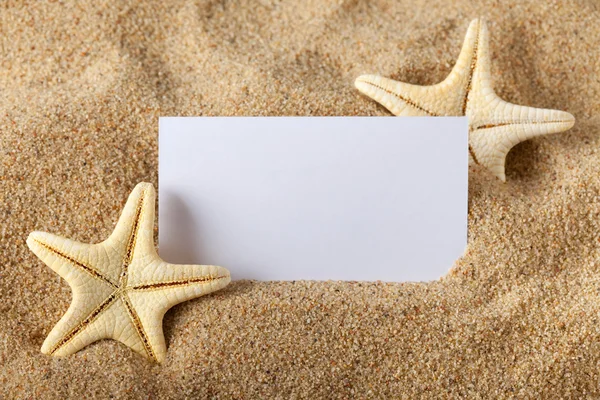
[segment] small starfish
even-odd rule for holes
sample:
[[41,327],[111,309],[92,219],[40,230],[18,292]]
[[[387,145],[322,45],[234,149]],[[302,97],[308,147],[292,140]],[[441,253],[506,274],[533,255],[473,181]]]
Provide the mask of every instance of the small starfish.
[[69,355],[100,339],[111,338],[121,342],[153,361],[161,362],[165,359],[166,348],[162,327],[162,320],[166,311],[174,305],[221,289],[230,282],[230,274],[225,268],[214,266],[168,264],[159,257],[154,246],[155,191],[150,183],[139,183],[130,195],[115,229],[108,239],[98,244],[85,244],[43,232],[32,232],[27,239],[27,245],[42,261],[69,283],[73,294],[73,300],[67,312],[52,330],[44,342],[41,349],[43,353],[58,356]]
[[467,116],[469,121],[469,164],[482,164],[501,180],[505,182],[505,158],[510,149],[518,143],[537,136],[564,131],[574,126],[574,117],[569,113],[556,110],[542,109],[511,104],[499,98],[492,89],[490,70],[489,35],[485,22],[475,18],[470,25],[459,58],[447,78],[440,83],[429,86],[417,86],[373,75],[364,75],[357,78],[355,84],[358,90],[380,103],[397,116]]

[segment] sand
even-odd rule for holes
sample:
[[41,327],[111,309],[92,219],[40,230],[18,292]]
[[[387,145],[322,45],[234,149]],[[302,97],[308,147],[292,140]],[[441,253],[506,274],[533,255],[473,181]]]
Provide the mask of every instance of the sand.
[[[600,30],[600,8],[596,1],[472,1],[468,0],[368,1],[118,1],[99,1],[9,1],[0,5],[0,398],[310,398],[587,398],[600,396]],[[41,262],[24,245],[29,231],[44,230],[87,242],[102,241],[111,231],[130,190],[140,181],[157,182],[157,132],[159,115],[389,115],[386,110],[354,90],[353,81],[359,74],[374,73],[423,85],[443,80],[457,58],[469,22],[480,15],[488,21],[491,36],[492,72],[498,94],[510,102],[569,111],[578,119],[573,130],[529,141],[515,147],[508,156],[506,185],[476,166],[469,175],[469,248],[442,280],[430,283],[286,282],[237,281],[218,293],[176,306],[164,317],[168,354],[164,365],[151,364],[118,342],[102,340],[63,360],[43,355],[39,349],[46,335],[67,309],[71,299],[69,286]]]

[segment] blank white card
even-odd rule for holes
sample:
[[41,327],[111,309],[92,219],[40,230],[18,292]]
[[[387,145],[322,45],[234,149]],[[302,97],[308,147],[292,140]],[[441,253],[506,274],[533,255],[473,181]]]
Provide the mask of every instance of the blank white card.
[[465,249],[467,236],[468,129],[467,118],[375,117],[162,117],[159,130],[159,254],[168,262],[219,265],[230,270],[233,279],[282,280],[340,280],[425,281],[437,279],[446,273]]

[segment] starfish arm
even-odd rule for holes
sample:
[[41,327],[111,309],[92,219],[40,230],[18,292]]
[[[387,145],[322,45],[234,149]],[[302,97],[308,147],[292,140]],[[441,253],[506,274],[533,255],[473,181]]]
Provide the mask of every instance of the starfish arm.
[[[154,219],[155,195],[153,186],[149,183],[138,183],[129,196],[121,215],[114,230],[108,239],[102,243],[121,263],[126,258],[132,259],[133,255],[132,251],[136,246],[136,252],[144,253],[148,252],[156,254],[153,237]],[[148,244],[148,236],[151,240]]]
[[452,70],[446,79],[441,83],[437,85],[444,89],[438,91],[437,95],[441,102],[450,107],[450,111],[445,115],[462,116],[467,115],[467,105],[472,92],[475,92],[481,76],[486,75],[489,80],[488,32],[485,22],[480,19],[473,19],[470,24],[467,31],[460,54]]
[[168,307],[158,305],[154,303],[155,299],[152,293],[136,292],[132,291],[127,294],[132,308],[136,310],[136,314],[139,321],[139,335],[146,338],[148,345],[147,354],[151,354],[151,356],[145,355],[158,363],[163,362],[166,357],[166,344],[163,331],[162,323],[164,315],[168,309]]
[[468,41],[472,42],[471,46],[472,50],[468,60],[460,62],[460,57],[457,65],[462,65],[462,70],[467,77],[464,87],[465,89],[462,115],[466,115],[470,117],[477,114],[478,109],[466,102],[472,103],[474,98],[480,97],[483,94],[494,94],[491,73],[491,56],[489,48],[489,32],[486,23],[480,19],[475,19],[470,24],[465,41],[465,47]]
[[463,99],[455,94],[461,91],[460,86],[465,79],[460,80],[455,76],[446,78],[443,82],[429,86],[419,86],[393,80],[375,75],[363,75],[356,78],[355,85],[358,90],[387,108],[391,113],[397,116],[464,116],[462,109]]
[[158,257],[156,250],[154,239],[155,207],[156,197],[155,190],[152,184],[146,183],[139,183],[136,187],[141,189],[144,197],[141,212],[139,216],[139,227],[134,244],[136,248],[135,254],[131,254],[134,261],[138,255],[142,255],[147,258],[150,257]]
[[429,86],[421,86],[400,82],[374,75],[363,75],[358,77],[355,82],[357,89],[381,104],[396,116],[463,116],[466,112],[467,98],[472,89],[472,84],[476,67],[481,68],[483,72],[487,66],[489,72],[489,60],[480,56],[483,52],[487,57],[487,31],[484,24],[481,20],[477,19],[472,21],[467,32],[462,49],[456,63],[447,78],[443,81],[437,84]]
[[128,283],[128,289],[136,291],[156,291],[163,295],[171,296],[176,295],[181,297],[170,297],[168,303],[172,306],[179,303],[219,289],[227,285],[230,281],[230,274],[228,270],[222,267],[210,265],[195,265],[171,264],[163,261],[159,258],[157,258],[145,266],[138,264],[132,265],[132,276]]
[[[487,29],[484,21],[480,19],[473,19],[470,23],[458,58],[447,79],[461,83],[459,86],[466,92],[468,82],[472,77],[473,71],[476,65],[478,65],[483,61],[488,61],[481,58],[482,51],[487,50],[488,36]],[[462,96],[466,95],[463,91]]]
[[176,304],[214,292],[226,286],[230,281],[230,276],[228,271],[222,267],[201,265],[179,265],[156,261],[147,267],[144,274],[145,278],[143,282],[131,282],[127,292],[133,307],[138,313],[142,328],[146,333],[154,354],[158,362],[163,362],[166,352],[166,347],[163,334],[162,321],[165,312]]
[[106,306],[105,302],[116,289],[116,285],[93,266],[94,256],[98,254],[97,246],[77,242],[44,232],[32,232],[26,241],[30,249],[46,264],[68,282],[71,288],[73,297],[70,307],[51,331],[43,343],[41,351],[46,354],[57,355],[63,355],[70,354],[76,350],[70,351],[69,343],[83,333],[91,321],[96,318],[98,310],[102,312]]
[[507,102],[495,96],[487,107],[491,111],[482,115],[478,118],[474,118],[471,122],[471,127],[472,131],[482,131],[498,127],[506,127],[508,131],[506,142],[512,147],[518,143],[539,136],[564,131],[569,129],[575,124],[575,119],[573,115],[567,112],[551,109],[544,109],[518,105]]
[[473,161],[481,164],[486,167],[496,176],[505,182],[505,159],[510,149],[520,142],[539,136],[563,131],[571,128],[574,123],[574,118],[571,114],[562,111],[521,106],[512,104],[499,100],[499,105],[494,109],[499,110],[486,122],[473,125],[470,137],[470,145],[475,156]]
[[78,335],[85,327],[84,321],[97,310],[116,288],[114,284],[92,266],[90,255],[96,254],[94,245],[89,245],[76,242],[43,232],[32,232],[28,238],[27,243],[30,249],[45,263],[67,281],[71,288],[73,297],[70,307],[61,319],[50,332],[42,347],[42,352],[49,354],[55,353],[74,336]]
[[401,82],[375,75],[362,75],[357,78],[355,82],[356,88],[362,93],[376,101],[388,109],[393,114],[397,116],[434,116],[438,115],[436,111],[427,108],[433,99],[433,95],[427,92],[428,87],[424,87]]
[[116,286],[118,273],[112,269],[107,255],[99,245],[82,243],[48,233],[35,231],[31,233],[27,240],[27,244],[31,251],[49,267],[69,283],[73,289],[73,284],[78,284],[82,281],[91,278],[99,281],[111,286]]
[[76,326],[74,331],[59,343],[54,345],[51,352],[42,350],[45,354],[51,354],[57,356],[66,356],[75,353],[90,344],[102,339],[113,339],[121,342],[135,351],[146,357],[149,357],[131,319],[127,317],[128,315],[127,308],[122,298],[122,294],[116,293],[112,293],[91,313]]

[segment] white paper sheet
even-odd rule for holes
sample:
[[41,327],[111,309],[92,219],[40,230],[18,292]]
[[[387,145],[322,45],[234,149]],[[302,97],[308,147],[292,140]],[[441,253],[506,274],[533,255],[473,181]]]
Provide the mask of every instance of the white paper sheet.
[[159,253],[167,262],[221,265],[229,269],[233,279],[286,280],[341,280],[426,281],[436,279],[445,274],[465,249],[467,235],[468,131],[467,118],[373,117],[162,117],[159,123]]

